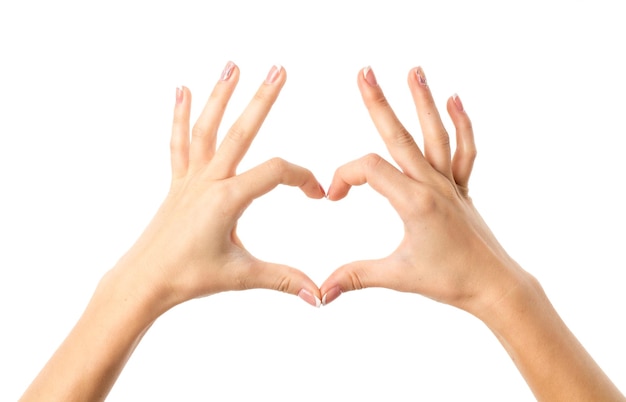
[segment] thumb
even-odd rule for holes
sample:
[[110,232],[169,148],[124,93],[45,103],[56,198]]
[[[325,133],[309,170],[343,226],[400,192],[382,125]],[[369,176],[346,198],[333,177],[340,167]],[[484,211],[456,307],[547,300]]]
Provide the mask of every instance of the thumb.
[[315,307],[320,307],[321,303],[321,298],[319,289],[315,283],[305,274],[301,271],[295,268],[285,265],[277,264],[258,260],[252,267],[252,274],[247,282],[247,288],[262,288],[275,290],[299,296],[302,300]]
[[332,273],[326,280],[320,288],[322,296],[322,304],[327,305],[345,292],[372,287],[390,287],[388,270],[389,270],[386,259],[381,259],[377,260],[366,260],[353,262],[342,266]]

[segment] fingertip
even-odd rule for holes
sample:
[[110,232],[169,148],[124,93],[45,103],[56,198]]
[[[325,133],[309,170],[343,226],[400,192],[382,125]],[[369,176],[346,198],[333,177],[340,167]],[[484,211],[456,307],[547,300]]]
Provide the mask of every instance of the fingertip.
[[321,300],[321,305],[325,306],[329,304],[333,301],[337,299],[343,292],[340,286],[334,286],[324,293]]
[[300,185],[300,187],[307,197],[314,199],[321,199],[326,197],[326,193],[323,187],[315,177],[312,172],[307,169],[300,167],[296,165],[291,165],[294,170],[301,169],[305,172],[307,176],[306,180],[303,185]]
[[357,83],[361,91],[361,92],[373,89],[374,88],[379,87],[377,81],[376,77],[371,67],[372,66],[366,66],[359,70],[357,78]]
[[234,79],[233,74],[237,68],[236,64],[232,61],[228,61],[223,70],[220,76],[220,81],[229,81],[232,77]]
[[350,186],[348,186],[344,183],[339,183],[335,184],[331,184],[326,194],[326,198],[331,201],[337,201],[343,199],[347,194],[349,190]]
[[464,112],[464,106],[460,98],[457,93],[454,93],[452,97],[451,98],[454,105],[457,111],[458,110],[460,112]]
[[321,199],[322,198],[326,198],[327,196],[326,192],[321,184],[321,183],[318,182],[319,196],[315,198]]
[[312,306],[318,308],[322,305],[322,301],[320,299],[316,294],[305,288],[303,288],[298,292],[297,296],[301,298],[303,301]]
[[265,84],[271,84],[280,83],[281,85],[285,82],[286,78],[286,72],[283,66],[279,64],[274,64],[269,71],[265,80]]
[[176,87],[175,96],[175,104],[177,107],[184,104],[188,105],[190,101],[191,97],[191,93],[189,89],[186,87],[182,85]]

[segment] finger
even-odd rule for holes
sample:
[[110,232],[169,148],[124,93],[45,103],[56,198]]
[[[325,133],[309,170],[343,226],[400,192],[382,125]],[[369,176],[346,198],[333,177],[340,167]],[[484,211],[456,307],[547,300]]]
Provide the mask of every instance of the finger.
[[452,170],[454,179],[458,186],[462,191],[463,195],[467,196],[468,190],[468,184],[477,152],[475,144],[473,130],[471,122],[464,108],[460,98],[456,94],[448,100],[447,107],[448,112],[452,120],[456,130],[456,150],[452,162]]
[[170,143],[172,178],[175,179],[182,177],[186,174],[189,160],[189,126],[191,98],[191,93],[187,88],[183,87],[176,88],[176,101],[175,105],[172,132]]
[[346,196],[351,186],[356,186],[368,183],[376,191],[388,199],[394,208],[400,213],[410,204],[410,196],[406,197],[410,190],[416,183],[402,173],[388,162],[376,154],[369,154],[369,155],[348,163],[338,168],[335,173],[327,194],[328,200],[339,200]]
[[233,176],[236,172],[236,168],[248,149],[275,101],[286,79],[286,74],[281,66],[275,65],[270,71],[265,81],[261,86],[250,103],[228,132],[218,150],[212,163],[214,165],[212,175],[215,179],[220,179]]
[[305,274],[299,270],[285,265],[265,262],[258,260],[251,266],[250,270],[242,280],[245,289],[259,288],[275,290],[299,296],[302,300],[315,307],[320,307],[321,303],[321,299],[320,292],[316,284]]
[[451,154],[449,136],[442,122],[426,80],[425,75],[421,67],[417,67],[409,73],[408,83],[415,103],[420,124],[424,139],[424,154],[427,161],[438,171],[442,174],[451,179],[452,177],[450,156]]
[[256,167],[233,178],[237,182],[237,188],[241,189],[240,195],[243,203],[248,203],[253,199],[257,198],[267,193],[280,184],[300,187],[307,196],[318,199],[324,197],[325,193],[321,185],[311,172],[304,168],[290,163],[280,158],[274,158]]
[[239,68],[232,62],[228,62],[224,69],[218,82],[215,86],[200,116],[192,128],[192,136],[190,154],[190,162],[193,169],[206,164],[213,156],[215,152],[216,140],[217,132],[228,102],[234,90],[239,78]]
[[395,280],[396,276],[389,273],[391,269],[388,259],[381,259],[377,260],[372,260],[358,261],[347,264],[339,268],[329,276],[319,289],[322,296],[322,305],[326,305],[333,301],[343,293],[350,291],[374,287],[378,287],[394,289],[396,287]]
[[375,125],[392,157],[406,174],[415,179],[424,178],[426,172],[431,169],[428,165],[414,139],[400,122],[387,101],[377,81],[371,68],[367,67],[359,73],[358,83],[364,102]]

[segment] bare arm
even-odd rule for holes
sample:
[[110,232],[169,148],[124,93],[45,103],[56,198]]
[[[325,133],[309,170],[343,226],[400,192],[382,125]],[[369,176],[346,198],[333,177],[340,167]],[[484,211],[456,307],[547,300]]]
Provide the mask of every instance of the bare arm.
[[273,159],[239,175],[234,173],[287,79],[285,71],[279,67],[273,67],[253,99],[216,151],[215,138],[224,110],[237,82],[240,70],[229,62],[193,129],[191,139],[189,121],[191,94],[187,88],[177,89],[171,145],[172,177],[170,192],[144,233],[114,268],[103,277],[83,314],[69,335],[23,395],[21,401],[99,401],[104,400],[142,336],[159,316],[174,306],[190,299],[225,291],[258,288],[274,289],[300,296],[307,303],[319,306],[319,289],[309,277],[294,268],[259,260],[247,252],[236,232],[237,220],[253,200],[281,184],[299,187],[309,197],[322,198],[325,192],[310,171],[280,159]]
[[399,121],[388,103],[371,69],[366,68],[359,74],[358,84],[371,117],[399,169],[377,155],[371,154],[340,167],[336,172],[328,192],[328,199],[338,200],[346,196],[351,186],[367,183],[388,199],[404,223],[405,235],[399,246],[391,255],[378,260],[354,262],[341,267],[330,276],[320,288],[325,304],[330,303],[344,292],[369,287],[382,287],[421,294],[435,300],[461,308],[482,320],[494,332],[509,354],[539,401],[625,401],[624,397],[568,329],[547,298],[538,282],[507,254],[478,213],[468,195],[468,184],[476,153],[472,126],[459,97],[454,95],[447,101],[447,109],[456,129],[456,151],[452,156],[448,134],[442,122],[421,67],[411,70],[408,81],[424,137],[424,153]]

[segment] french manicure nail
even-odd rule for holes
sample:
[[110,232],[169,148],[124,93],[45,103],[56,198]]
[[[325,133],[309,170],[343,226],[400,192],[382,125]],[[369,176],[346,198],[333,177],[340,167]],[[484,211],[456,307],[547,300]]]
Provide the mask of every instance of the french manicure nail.
[[373,86],[377,86],[377,81],[373,71],[369,65],[362,70],[363,72],[364,79],[368,82],[369,85]]
[[223,81],[227,81],[230,77],[235,66],[235,64],[231,61],[229,61],[226,65],[221,75],[220,80]]
[[321,306],[321,302],[319,298],[306,289],[302,288],[298,294],[298,295],[302,300],[311,305],[318,308]]
[[282,70],[282,66],[277,64],[273,66],[272,66],[266,78],[265,82],[266,84],[270,84],[275,82],[279,76]]
[[326,305],[330,303],[339,297],[342,293],[341,289],[337,286],[332,288],[322,296],[322,305]]
[[330,185],[326,193],[326,198],[330,200],[330,195],[332,187]]
[[176,104],[178,104],[182,103],[184,92],[182,88],[184,88],[181,86],[176,88]]
[[427,86],[427,82],[426,77],[422,68],[423,67],[417,67],[415,71],[416,71],[417,78],[420,85],[425,86]]
[[459,96],[455,93],[452,98],[455,105],[458,110],[458,111],[463,112],[464,110],[463,104]]

